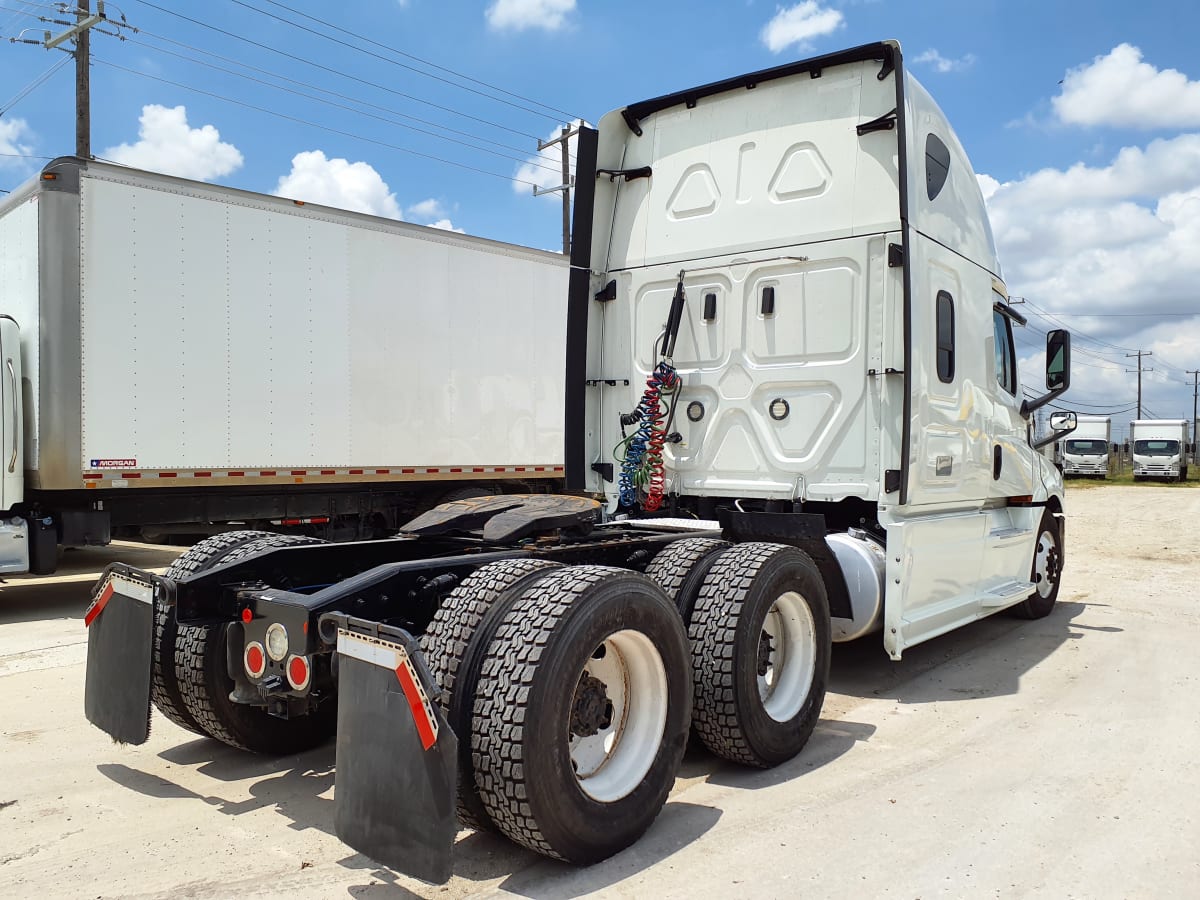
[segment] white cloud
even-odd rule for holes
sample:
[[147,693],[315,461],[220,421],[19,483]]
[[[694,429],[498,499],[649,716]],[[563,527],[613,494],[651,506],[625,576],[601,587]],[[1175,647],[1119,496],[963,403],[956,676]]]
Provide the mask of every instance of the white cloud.
[[366,162],[350,162],[343,158],[328,159],[320,149],[298,153],[294,156],[290,173],[280,177],[274,193],[279,196],[365,213],[397,219],[403,218],[399,204],[386,183],[375,169]]
[[946,73],[962,71],[971,67],[976,61],[974,54],[968,53],[957,59],[944,57],[935,49],[929,49],[913,59],[914,64],[927,64],[932,66],[937,73]]
[[[531,183],[543,189],[553,188],[562,184],[562,157],[561,144],[555,144],[529,159],[519,166],[514,176],[513,186],[515,191],[523,194],[531,192]],[[568,139],[569,155],[573,161],[577,155],[577,136],[573,136]],[[561,129],[556,129],[547,136],[547,140],[553,139],[561,135]],[[572,130],[579,127],[582,120],[576,120],[571,123]],[[574,178],[574,163],[571,162],[571,174]],[[555,194],[550,196],[560,198],[562,194]]]
[[430,198],[408,207],[407,212],[410,219],[417,220],[435,219],[444,218],[447,213],[445,206],[439,199]]
[[436,221],[429,223],[429,227],[440,229],[457,233],[464,234],[465,230],[461,228],[456,228],[448,218],[443,218]]
[[815,0],[805,0],[790,7],[777,7],[777,13],[764,27],[760,35],[763,43],[772,53],[778,53],[793,45],[800,51],[809,48],[812,39],[832,33],[844,26],[844,16],[840,11],[823,7]]
[[25,167],[28,161],[20,158],[33,153],[33,146],[28,142],[32,135],[27,123],[24,119],[12,118],[14,119],[0,119],[0,166],[17,167]]
[[[1200,244],[1200,134],[1187,134],[1141,147],[1125,147],[1105,165],[1044,169],[1004,184],[986,175],[977,176],[989,209],[1008,288],[1013,295],[1027,297],[1038,309],[1055,314],[1076,333],[1073,387],[1063,403],[1121,404],[1134,396],[1135,378],[1126,374],[1125,348],[1153,350],[1156,374],[1146,377],[1146,405],[1159,415],[1176,415],[1183,391],[1180,367],[1192,364],[1196,346],[1200,346],[1200,309],[1195,300],[1195,285],[1200,278],[1200,256],[1192,249]],[[1024,369],[1027,383],[1040,389],[1040,355],[1034,352]],[[1030,323],[1043,330],[1059,326],[1033,313]],[[1025,353],[1042,340],[1038,334],[1024,332]],[[1142,316],[1146,313],[1174,313],[1170,316]]]
[[139,140],[132,144],[121,144],[103,151],[102,156],[125,165],[192,179],[207,180],[228,175],[243,166],[243,155],[233,144],[221,142],[219,131],[210,123],[194,129],[189,126],[185,107],[181,105],[172,108],[151,104],[143,107],[139,122]]
[[1190,80],[1185,74],[1174,69],[1161,70],[1143,61],[1141,49],[1123,42],[1105,56],[1098,56],[1090,63],[1070,70],[1065,76],[1060,94],[1052,99],[1054,111],[1062,122],[1075,125],[1124,127],[1145,129],[1194,127],[1200,124],[1200,81]]
[[548,31],[556,31],[562,29],[567,23],[567,18],[576,8],[576,0],[496,0],[485,10],[485,17],[491,29],[519,31],[536,28]]

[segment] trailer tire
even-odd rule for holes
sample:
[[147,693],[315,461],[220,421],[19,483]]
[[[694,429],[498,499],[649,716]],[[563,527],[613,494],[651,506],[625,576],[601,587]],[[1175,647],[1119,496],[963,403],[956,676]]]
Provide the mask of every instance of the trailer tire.
[[596,863],[632,845],[647,829],[663,807],[688,740],[691,699],[687,637],[675,608],[655,583],[641,574],[605,566],[575,566],[550,572],[524,590],[503,619],[485,661],[477,695],[471,741],[479,794],[498,830],[519,844],[547,856],[582,865]]
[[690,623],[695,602],[704,579],[719,554],[731,546],[729,542],[713,538],[688,538],[671,543],[657,554],[645,570],[645,574],[657,583],[675,604],[686,628]]
[[[233,703],[229,696],[235,686],[226,669],[226,639],[231,626],[224,623],[204,626],[179,626],[175,660],[176,676],[184,706],[205,734],[236,748],[269,755],[283,755],[301,752],[324,742],[334,733],[336,726],[336,702],[326,701],[307,715],[289,719],[270,716],[263,708]],[[221,557],[220,562],[228,563],[277,547],[326,543],[318,539],[295,535],[261,534],[257,539],[244,544]]]
[[743,542],[722,553],[712,565],[697,599],[690,628],[694,697],[693,726],[704,744],[717,756],[750,766],[768,768],[796,756],[807,742],[817,722],[825,695],[831,652],[831,628],[827,594],[819,569],[806,552],[788,545]]
[[440,704],[449,725],[459,739],[459,771],[457,809],[460,825],[477,830],[495,830],[476,788],[471,749],[471,733],[475,700],[480,674],[490,644],[508,609],[523,589],[560,564],[547,560],[515,559],[491,563],[480,568],[456,587],[438,609],[420,642],[423,655],[436,684],[442,689]]
[[1030,578],[1036,585],[1035,591],[1027,598],[1012,608],[1012,612],[1016,617],[1031,620],[1043,618],[1052,612],[1060,589],[1064,552],[1061,527],[1057,517],[1048,509],[1043,512],[1039,528],[1038,539]]
[[[204,731],[185,706],[176,676],[175,657],[179,631],[174,608],[156,604],[151,689],[151,701],[167,719],[185,729],[203,735]],[[166,578],[178,578],[210,568],[233,550],[269,535],[258,531],[235,531],[216,535],[199,542],[173,561],[164,573]]]

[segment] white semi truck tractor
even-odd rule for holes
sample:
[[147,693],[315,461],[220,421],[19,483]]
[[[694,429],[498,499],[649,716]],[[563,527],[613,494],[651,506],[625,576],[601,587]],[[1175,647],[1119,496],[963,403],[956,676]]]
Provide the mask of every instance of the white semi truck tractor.
[[1133,462],[1134,481],[1153,478],[1157,479],[1183,481],[1187,479],[1188,426],[1186,419],[1164,420],[1133,420],[1130,424],[1129,438]]
[[1053,611],[1064,561],[1063,486],[1058,469],[1037,450],[1073,427],[1073,412],[1051,417],[1055,433],[1033,443],[1030,413],[1069,387],[1069,334],[1048,334],[1044,395],[1023,401],[1012,332],[1024,322],[1008,300],[977,179],[943,113],[905,68],[899,44],[884,41],[634,103],[580,132],[565,354],[566,482],[583,496],[497,497],[449,502],[407,524],[398,539],[333,545],[250,533],[220,536],[193,548],[163,577],[122,565],[108,567],[90,608],[86,716],[122,743],[145,742],[151,706],[187,729],[256,752],[294,752],[336,734],[335,828],[342,840],[380,862],[431,881],[446,880],[459,826],[494,830],[537,852],[581,865],[596,862],[632,845],[665,803],[691,732],[720,758],[770,768],[801,753],[821,714],[833,642],[872,636],[894,660],[911,646],[1004,609],[1032,619]]
[[446,496],[562,487],[562,380],[544,366],[544,348],[562,346],[568,261],[556,254],[376,217],[96,162],[60,157],[0,203],[0,462],[0,574],[53,572],[59,547],[103,546],[113,537],[158,540],[252,527],[339,540],[387,534]]
[[1062,440],[1061,453],[1064,476],[1085,476],[1107,478],[1111,451],[1111,419],[1105,416],[1077,415],[1077,428],[1068,437]]

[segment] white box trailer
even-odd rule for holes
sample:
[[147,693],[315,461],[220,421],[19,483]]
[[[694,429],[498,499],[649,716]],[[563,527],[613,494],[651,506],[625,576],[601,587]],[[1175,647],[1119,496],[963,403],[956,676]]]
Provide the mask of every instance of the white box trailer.
[[1187,457],[1189,437],[1187,419],[1165,420],[1133,420],[1130,424],[1129,439],[1133,463],[1134,481],[1150,478],[1185,481],[1188,473]]
[[65,545],[105,544],[113,532],[202,532],[237,522],[344,535],[377,534],[463,485],[550,484],[562,478],[562,366],[568,262],[555,254],[420,226],[99,163],[63,157],[0,204],[0,340],[3,352],[3,527],[17,537],[32,528],[32,540],[4,541],[0,573],[52,568],[55,540]]
[[291,547],[248,536],[199,544],[165,577],[114,564],[97,586],[90,622],[85,711],[91,721],[125,744],[147,740],[150,703],[182,725],[243,748],[293,753],[337,731],[335,832],[371,858],[429,880],[445,881],[459,826],[492,827],[531,850],[573,863],[590,864],[628,847],[648,828],[667,799],[691,733],[719,757],[766,769],[800,753],[820,717],[834,642],[874,633],[895,659],[909,646],[1005,608],[1034,619],[1054,611],[1064,559],[1063,479],[1038,449],[1074,428],[1074,413],[1055,413],[1050,436],[1031,439],[1031,413],[1069,387],[1069,334],[1047,335],[1046,394],[1023,402],[1012,335],[1022,317],[1008,304],[978,183],[945,117],[906,69],[897,43],[884,41],[633,104],[580,131],[567,325],[566,486],[604,497],[505,497],[446,504],[407,524],[398,540]]
[[1106,416],[1077,415],[1077,428],[1061,442],[1061,454],[1064,476],[1085,476],[1107,478],[1111,453],[1111,418]]

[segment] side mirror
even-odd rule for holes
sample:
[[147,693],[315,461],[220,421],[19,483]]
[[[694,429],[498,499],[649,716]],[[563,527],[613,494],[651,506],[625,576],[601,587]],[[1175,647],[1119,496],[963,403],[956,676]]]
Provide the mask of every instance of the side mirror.
[[1047,333],[1046,356],[1046,387],[1048,391],[1061,393],[1066,391],[1070,384],[1070,336],[1068,331],[1058,329]]
[[1070,385],[1070,333],[1063,329],[1057,329],[1047,333],[1046,352],[1046,381],[1047,393],[1037,398],[1024,401],[1021,408],[1022,415],[1026,416],[1045,405],[1066,391]]
[[1077,428],[1077,414],[1072,411],[1062,411],[1051,414],[1049,425],[1051,430],[1050,434],[1036,442],[1033,447],[1037,449],[1059,440]]

